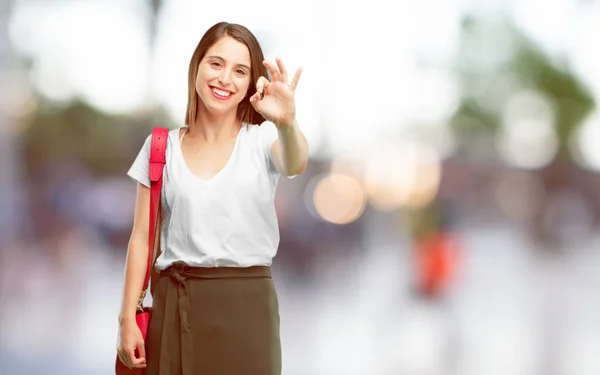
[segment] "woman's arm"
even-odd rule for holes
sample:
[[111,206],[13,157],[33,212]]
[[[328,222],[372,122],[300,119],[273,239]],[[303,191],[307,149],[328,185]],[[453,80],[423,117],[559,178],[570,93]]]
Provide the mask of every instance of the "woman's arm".
[[278,126],[278,138],[273,144],[271,148],[271,158],[277,170],[282,174],[289,176],[297,175],[303,173],[306,168],[308,159],[308,143],[304,135],[299,128],[297,123],[294,119],[293,125],[287,126]]
[[290,83],[287,83],[288,73],[282,61],[278,58],[275,65],[267,61],[262,62],[270,72],[272,77],[271,83],[266,77],[259,77],[256,84],[256,93],[250,98],[250,102],[258,112],[262,114],[265,119],[274,123],[278,131],[278,138],[270,148],[271,158],[276,169],[282,174],[289,176],[293,176],[301,173],[305,170],[308,158],[308,143],[298,126],[296,119],[296,112],[294,95],[302,70],[297,69]]
[[146,273],[148,254],[148,238],[150,194],[150,189],[142,184],[138,182],[133,228],[128,247],[125,270],[123,298],[119,320],[120,323],[131,322],[135,322],[136,311]]

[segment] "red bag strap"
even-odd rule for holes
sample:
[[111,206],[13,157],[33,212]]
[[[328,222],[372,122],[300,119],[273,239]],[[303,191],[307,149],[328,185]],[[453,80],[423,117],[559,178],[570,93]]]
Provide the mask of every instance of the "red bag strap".
[[150,193],[149,234],[148,246],[149,246],[146,275],[142,290],[145,295],[147,289],[150,277],[153,260],[159,209],[162,184],[163,169],[166,162],[166,148],[169,129],[159,127],[155,127],[152,132],[151,147],[149,162]]

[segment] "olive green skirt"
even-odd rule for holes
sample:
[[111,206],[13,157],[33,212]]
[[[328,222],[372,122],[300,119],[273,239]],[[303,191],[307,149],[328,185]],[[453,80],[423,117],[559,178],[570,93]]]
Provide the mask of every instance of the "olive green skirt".
[[269,267],[234,268],[230,267],[204,268],[190,267],[178,261],[171,267],[161,272],[153,293],[153,310],[146,339],[147,375],[281,375],[281,364],[280,325],[277,296]]

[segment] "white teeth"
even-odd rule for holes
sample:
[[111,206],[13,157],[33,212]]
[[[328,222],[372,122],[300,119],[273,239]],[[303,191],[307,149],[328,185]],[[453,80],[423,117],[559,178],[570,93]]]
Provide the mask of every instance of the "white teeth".
[[212,88],[212,91],[216,93],[217,95],[221,96],[226,97],[230,96],[231,93],[229,92],[223,91],[216,88]]

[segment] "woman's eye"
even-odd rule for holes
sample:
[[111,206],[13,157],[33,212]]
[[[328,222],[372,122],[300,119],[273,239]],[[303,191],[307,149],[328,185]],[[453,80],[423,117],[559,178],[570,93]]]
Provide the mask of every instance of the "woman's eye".
[[241,69],[238,69],[236,72],[241,75],[242,75],[246,74],[245,70]]
[[222,65],[218,62],[212,62],[211,65],[216,67],[220,67]]

